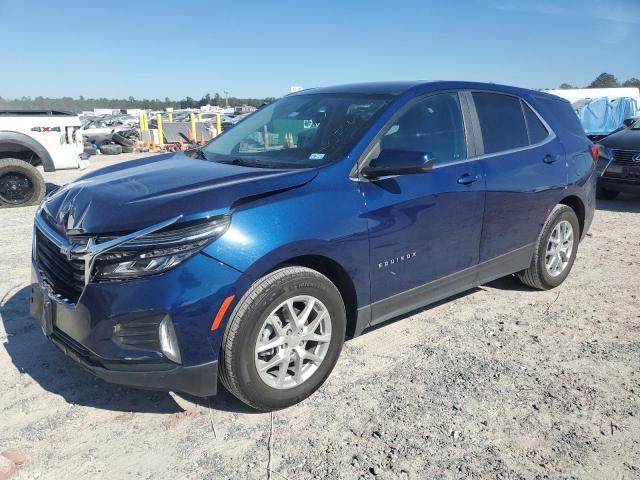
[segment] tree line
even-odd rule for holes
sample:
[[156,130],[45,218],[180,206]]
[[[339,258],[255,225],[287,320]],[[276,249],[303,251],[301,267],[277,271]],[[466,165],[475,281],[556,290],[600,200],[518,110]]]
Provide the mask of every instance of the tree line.
[[[204,105],[223,106],[231,106],[248,105],[257,107],[263,104],[273,101],[275,97],[257,98],[244,98],[230,97],[226,98],[217,93],[212,96],[208,93],[200,99],[195,99],[189,96],[180,100],[172,100],[167,97],[163,100],[159,99],[136,99],[131,96],[125,99],[93,98],[86,98],[82,96],[75,98],[70,97],[52,98],[39,96],[34,98],[26,96],[16,99],[5,99],[0,96],[0,109],[42,109],[63,110],[77,112],[99,108],[130,109],[137,108],[157,110],[163,110],[169,107],[176,109],[197,108]],[[640,87],[640,79],[633,77],[621,83],[613,74],[603,72],[594,79],[586,88]],[[568,83],[562,83],[558,88],[563,89],[581,88]]]
[[167,97],[163,100],[159,99],[137,99],[131,96],[125,99],[95,98],[86,98],[82,96],[75,98],[71,97],[53,98],[39,96],[34,98],[27,96],[14,99],[6,99],[0,96],[0,109],[18,110],[29,109],[47,109],[79,112],[98,108],[131,109],[137,108],[157,110],[163,110],[169,107],[176,109],[197,108],[206,105],[219,106],[223,107],[227,105],[231,107],[243,105],[258,106],[273,101],[274,97],[258,98],[252,98],[222,97],[218,92],[213,95],[207,94],[198,100],[188,96],[180,100],[172,100]]
[[[621,82],[611,73],[604,72],[599,75],[587,86],[582,88],[606,88],[629,87],[635,87],[640,88],[640,79],[633,77],[623,82]],[[567,83],[563,83],[558,87],[561,89],[570,89],[581,88]]]

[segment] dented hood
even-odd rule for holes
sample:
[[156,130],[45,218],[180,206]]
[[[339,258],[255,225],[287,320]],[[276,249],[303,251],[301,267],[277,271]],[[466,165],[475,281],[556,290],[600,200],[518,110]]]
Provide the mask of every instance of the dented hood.
[[67,185],[45,200],[42,208],[53,222],[72,234],[125,232],[144,228],[180,214],[188,218],[227,213],[232,205],[240,200],[297,187],[313,179],[316,174],[315,170],[289,170],[256,168],[217,163],[188,157],[181,153],[156,156],[112,166],[90,173]]

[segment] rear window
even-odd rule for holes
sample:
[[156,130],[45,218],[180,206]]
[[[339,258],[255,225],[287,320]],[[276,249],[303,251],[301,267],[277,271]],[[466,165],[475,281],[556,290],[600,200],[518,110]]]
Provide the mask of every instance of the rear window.
[[472,94],[479,120],[484,147],[484,153],[489,154],[529,146],[529,139],[520,99],[514,96],[483,92],[473,92]]
[[548,132],[546,128],[535,113],[531,109],[525,102],[522,102],[522,105],[525,115],[526,122],[529,134],[529,140],[530,144],[535,144],[540,142],[548,136]]

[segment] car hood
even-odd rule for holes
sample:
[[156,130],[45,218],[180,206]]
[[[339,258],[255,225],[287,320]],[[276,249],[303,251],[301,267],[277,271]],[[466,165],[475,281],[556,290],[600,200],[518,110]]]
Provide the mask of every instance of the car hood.
[[316,169],[291,170],[255,168],[217,163],[199,159],[193,159],[181,153],[160,155],[112,166],[90,173],[63,187],[45,200],[41,207],[51,222],[72,234],[114,233],[138,230],[179,215],[187,219],[227,213],[234,204],[246,198],[260,196],[297,187],[311,181],[317,173]]
[[606,147],[614,149],[637,151],[640,151],[640,130],[625,129],[608,136],[598,142]]

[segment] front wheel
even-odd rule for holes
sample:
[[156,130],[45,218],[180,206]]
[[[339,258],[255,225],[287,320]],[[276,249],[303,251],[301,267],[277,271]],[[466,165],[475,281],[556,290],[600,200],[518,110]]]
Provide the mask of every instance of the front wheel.
[[562,283],[568,275],[575,260],[580,236],[579,223],[574,210],[567,206],[560,204],[554,208],[545,223],[539,236],[535,250],[529,268],[519,273],[519,278],[524,284],[537,289],[546,290],[556,287]]
[[235,308],[227,325],[221,354],[220,371],[221,381],[230,392],[243,402],[259,410],[270,411],[288,407],[303,400],[322,385],[333,369],[341,351],[345,336],[346,318],[344,303],[338,290],[328,278],[316,271],[301,267],[287,267],[270,273],[254,283]]

